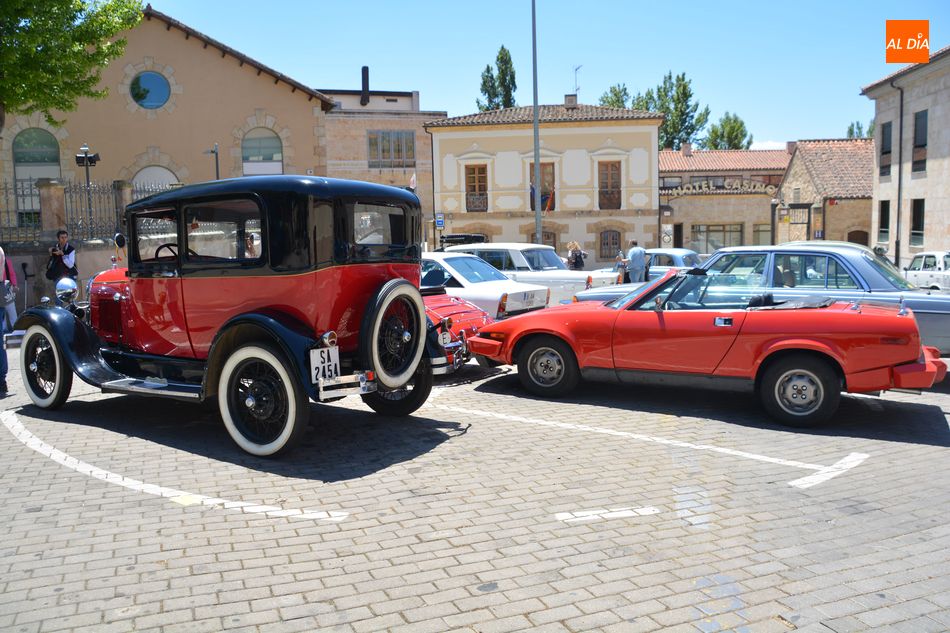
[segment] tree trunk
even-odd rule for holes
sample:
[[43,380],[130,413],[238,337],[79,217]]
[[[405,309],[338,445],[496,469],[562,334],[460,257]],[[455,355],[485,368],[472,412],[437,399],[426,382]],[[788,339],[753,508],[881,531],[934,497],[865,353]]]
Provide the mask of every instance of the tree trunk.
[[2,139],[2,134],[4,129],[5,117],[5,108],[4,104],[0,101],[0,139]]

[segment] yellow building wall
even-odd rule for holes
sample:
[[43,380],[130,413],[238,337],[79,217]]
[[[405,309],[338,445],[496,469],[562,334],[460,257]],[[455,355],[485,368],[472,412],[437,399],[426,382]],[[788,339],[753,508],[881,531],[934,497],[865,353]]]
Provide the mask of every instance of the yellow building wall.
[[[167,29],[163,20],[145,20],[124,35],[129,40],[125,54],[102,71],[101,85],[109,89],[109,96],[103,100],[80,99],[76,112],[56,113],[57,118],[67,120],[61,128],[50,127],[40,115],[7,117],[0,150],[0,178],[13,180],[12,143],[17,133],[32,126],[50,130],[60,143],[62,179],[84,180],[84,171],[75,166],[74,155],[84,142],[102,158],[90,173],[94,181],[130,180],[144,166],[159,165],[170,169],[183,184],[214,179],[214,157],[203,153],[218,142],[221,178],[242,175],[241,142],[245,133],[256,126],[271,129],[282,139],[284,173],[326,174],[326,142],[324,116],[319,100],[246,64],[175,28]],[[159,72],[169,80],[171,95],[165,106],[152,110],[142,108],[131,99],[129,87],[136,74],[146,70]]]

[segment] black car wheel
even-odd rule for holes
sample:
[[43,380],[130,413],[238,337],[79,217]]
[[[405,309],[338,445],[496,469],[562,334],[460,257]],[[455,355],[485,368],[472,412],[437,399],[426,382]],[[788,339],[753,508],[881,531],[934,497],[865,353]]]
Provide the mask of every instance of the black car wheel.
[[21,342],[21,377],[30,398],[36,406],[50,410],[59,408],[66,402],[71,390],[73,376],[71,369],[67,364],[53,336],[45,325],[37,324],[27,329]]
[[306,431],[309,418],[309,400],[301,385],[292,376],[281,354],[266,346],[251,344],[239,348],[232,353],[222,368],[218,389],[218,398],[221,417],[230,436],[241,449],[253,455],[269,457],[288,451],[301,440]]
[[425,310],[420,291],[405,279],[393,279],[384,284],[370,300],[364,313],[360,334],[360,351],[363,368],[374,371],[378,383],[389,390],[398,389],[407,383],[415,373],[423,353],[425,344]]
[[805,354],[795,354],[780,359],[769,365],[762,375],[759,387],[759,395],[764,407],[771,416],[789,426],[802,427],[810,427],[825,421],[832,416],[837,409],[840,401],[841,383],[834,369],[824,360]]
[[425,402],[430,394],[433,384],[433,376],[430,365],[427,359],[423,358],[411,380],[402,387],[394,390],[383,390],[361,395],[362,400],[372,409],[379,414],[399,417],[409,415],[421,407]]
[[527,341],[518,353],[518,377],[525,389],[534,394],[547,397],[560,397],[568,394],[575,388],[579,380],[579,370],[575,356],[569,345],[561,339],[549,336],[538,336]]

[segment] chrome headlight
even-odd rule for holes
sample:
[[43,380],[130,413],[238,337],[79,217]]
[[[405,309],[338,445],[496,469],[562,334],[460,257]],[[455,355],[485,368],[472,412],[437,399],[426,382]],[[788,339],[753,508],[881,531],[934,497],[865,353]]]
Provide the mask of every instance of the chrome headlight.
[[57,299],[62,303],[67,305],[71,303],[77,298],[78,292],[78,286],[73,278],[65,277],[57,281],[55,289]]

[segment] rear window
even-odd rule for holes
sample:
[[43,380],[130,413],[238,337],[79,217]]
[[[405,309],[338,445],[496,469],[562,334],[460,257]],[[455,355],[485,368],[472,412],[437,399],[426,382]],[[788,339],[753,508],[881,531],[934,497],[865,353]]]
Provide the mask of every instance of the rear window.
[[343,215],[337,215],[334,232],[335,246],[335,260],[339,263],[345,263],[379,261],[417,261],[419,257],[418,244],[421,240],[421,229],[417,214],[408,213],[402,206],[355,202],[345,204]]
[[446,263],[466,279],[469,283],[477,283],[489,281],[505,280],[509,279],[488,263],[476,257],[455,257],[445,259]]

